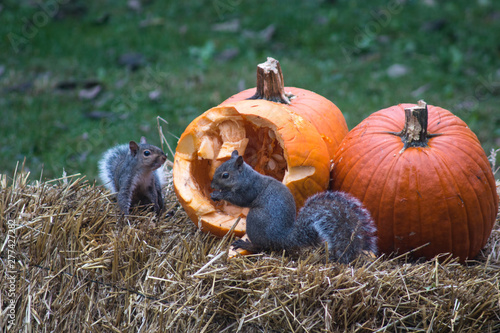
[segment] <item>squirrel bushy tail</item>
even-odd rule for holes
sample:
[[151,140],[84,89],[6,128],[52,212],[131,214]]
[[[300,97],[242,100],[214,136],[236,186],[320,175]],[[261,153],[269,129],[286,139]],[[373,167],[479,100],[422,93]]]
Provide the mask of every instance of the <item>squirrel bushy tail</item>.
[[[299,244],[301,239],[307,241],[306,245],[317,245],[327,241],[330,260],[345,263],[351,262],[364,251],[378,253],[376,242],[376,227],[368,211],[363,206],[360,201],[345,192],[331,191],[325,191],[317,194],[309,198],[299,212],[297,217],[296,228],[294,228],[294,236]],[[309,230],[306,234],[303,230]]]
[[233,243],[233,247],[244,249],[253,252],[259,252],[263,250],[288,250],[301,247],[318,245],[324,242],[328,243],[329,256],[331,260],[344,263],[350,262],[365,251],[377,253],[375,225],[369,213],[362,205],[359,200],[344,192],[325,192],[319,193],[309,198],[296,216],[296,208],[294,199],[288,188],[281,182],[271,177],[260,174],[253,170],[235,150],[230,159],[218,167],[214,174],[211,186],[214,190],[210,196],[214,201],[225,200],[236,205],[250,208],[246,221],[246,231],[250,241],[238,240]]

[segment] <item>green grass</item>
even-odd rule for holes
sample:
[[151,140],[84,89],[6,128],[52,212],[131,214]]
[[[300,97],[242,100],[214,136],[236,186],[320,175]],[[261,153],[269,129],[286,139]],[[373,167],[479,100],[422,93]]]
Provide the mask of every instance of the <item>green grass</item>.
[[[5,69],[0,78],[0,172],[11,173],[17,162],[26,158],[26,165],[38,178],[43,167],[43,178],[59,177],[65,168],[67,173],[84,173],[92,180],[96,175],[98,159],[104,150],[113,145],[146,136],[151,143],[160,144],[155,117],[160,116],[170,122],[163,130],[178,136],[195,117],[238,91],[238,87],[248,88],[255,85],[255,66],[271,55],[282,63],[286,84],[312,90],[334,101],[344,113],[350,129],[375,110],[403,102],[415,102],[422,97],[429,103],[447,108],[466,121],[479,138],[487,152],[500,144],[500,3],[492,0],[440,2],[433,7],[421,1],[404,1],[398,5],[393,1],[287,1],[261,2],[234,0],[180,1],[144,1],[141,11],[130,10],[126,1],[91,1],[45,0],[44,4],[65,3],[58,6],[57,15],[44,21],[41,7],[34,1],[2,1],[0,33],[0,65]],[[83,100],[78,97],[78,89],[59,91],[54,86],[67,80],[100,82],[105,88],[94,100]],[[136,51],[145,57],[146,64],[135,72],[117,64],[119,55]],[[407,74],[399,77],[389,77],[387,69],[396,63],[407,68]],[[236,31],[216,31],[213,26],[238,20]],[[85,115],[93,111],[109,112],[112,117],[92,119]],[[268,41],[258,34],[272,24],[276,30]],[[237,56],[228,60],[219,56],[226,49],[238,49]],[[15,50],[11,42],[13,35],[23,39],[27,31],[31,34]],[[159,99],[151,100],[147,94],[155,90],[162,92]],[[35,30],[26,29],[30,20],[39,25]],[[169,136],[169,143],[175,148],[176,138]],[[141,27],[147,19],[150,26]]]

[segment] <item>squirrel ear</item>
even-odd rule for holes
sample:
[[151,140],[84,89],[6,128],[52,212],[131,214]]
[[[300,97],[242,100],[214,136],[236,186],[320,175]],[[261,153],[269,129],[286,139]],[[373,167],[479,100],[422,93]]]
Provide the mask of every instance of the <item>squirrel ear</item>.
[[143,135],[140,140],[140,144],[146,144],[147,142],[145,137]]
[[236,165],[237,167],[241,167],[243,163],[243,158],[242,156],[238,156],[236,160]]
[[234,150],[231,155],[231,158],[237,158],[239,155],[238,151],[236,150]]
[[139,147],[137,143],[133,141],[130,141],[129,144],[130,151],[133,157],[134,156],[138,153]]

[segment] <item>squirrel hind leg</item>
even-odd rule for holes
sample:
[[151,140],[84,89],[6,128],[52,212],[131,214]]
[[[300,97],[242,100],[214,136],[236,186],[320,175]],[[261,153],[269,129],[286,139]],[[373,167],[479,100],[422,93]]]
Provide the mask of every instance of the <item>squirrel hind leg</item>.
[[157,211],[155,212],[159,215],[160,215],[164,208],[164,204],[162,191],[161,186],[159,182],[155,183],[156,197],[156,201],[155,208]]

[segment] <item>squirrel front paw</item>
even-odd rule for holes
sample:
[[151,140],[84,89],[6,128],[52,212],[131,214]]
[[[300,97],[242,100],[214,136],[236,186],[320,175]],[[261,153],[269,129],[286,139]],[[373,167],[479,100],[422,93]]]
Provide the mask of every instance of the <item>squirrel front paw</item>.
[[235,241],[230,245],[232,245],[234,250],[241,248],[241,249],[245,249],[245,245],[247,244],[251,244],[252,243],[248,240],[247,240],[240,239]]
[[220,190],[214,189],[214,190],[210,195],[211,199],[214,201],[218,201],[223,200],[222,191]]
[[235,241],[230,245],[232,245],[234,250],[239,249],[250,251],[250,252],[255,253],[261,252],[261,250],[260,248],[255,246],[250,240],[246,239],[240,239]]

